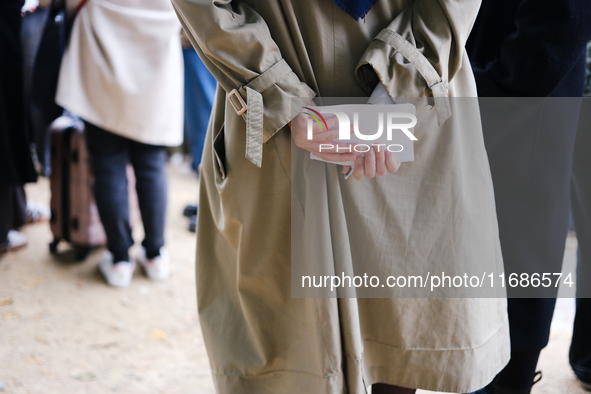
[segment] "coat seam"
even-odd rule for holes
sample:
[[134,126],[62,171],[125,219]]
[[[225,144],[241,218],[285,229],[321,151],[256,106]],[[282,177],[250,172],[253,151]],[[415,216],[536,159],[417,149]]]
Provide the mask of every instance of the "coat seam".
[[331,370],[335,370],[331,357],[331,353],[329,349],[326,337],[324,330],[322,326],[322,321],[323,321],[320,316],[318,301],[318,299],[315,299],[314,304],[315,302],[315,309],[319,324],[319,327],[322,334],[322,339],[324,343],[325,351],[326,351],[328,360]]
[[298,370],[280,369],[281,370],[276,370],[264,372],[259,374],[247,374],[227,373],[223,373],[212,371],[212,374],[219,376],[246,377],[244,378],[256,378],[275,373],[296,373],[300,374],[311,375],[320,378],[333,378],[344,373],[341,371],[324,375],[320,375],[309,372],[299,371]]
[[376,343],[388,347],[405,351],[428,351],[432,352],[453,351],[462,351],[475,350],[485,345],[501,331],[505,326],[508,321],[506,318],[496,331],[480,344],[470,347],[448,348],[438,348],[440,349],[432,348],[402,348],[367,338],[363,338],[364,341]]

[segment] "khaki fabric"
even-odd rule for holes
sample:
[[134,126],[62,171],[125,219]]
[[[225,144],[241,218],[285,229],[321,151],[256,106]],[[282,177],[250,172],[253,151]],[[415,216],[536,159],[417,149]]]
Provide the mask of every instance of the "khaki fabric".
[[62,62],[56,97],[56,102],[85,120],[114,133],[146,144],[176,146],[183,142],[183,61],[179,35],[180,26],[170,3],[166,0],[89,0],[75,19],[69,43]]
[[[309,248],[324,247],[329,264],[343,258],[325,249],[337,245],[353,259],[396,255],[403,265],[417,265],[435,271],[450,267],[460,271],[475,261],[493,270],[502,270],[492,186],[476,104],[457,106],[446,97],[475,97],[476,87],[463,46],[480,5],[478,0],[378,0],[364,20],[356,22],[329,0],[277,0],[273,1],[173,0],[177,13],[194,46],[219,83],[203,155],[197,237],[197,295],[200,320],[218,393],[236,394],[366,393],[364,386],[379,382],[408,387],[461,393],[476,390],[490,382],[509,360],[509,336],[505,299],[333,299],[291,298],[291,257],[300,258]],[[418,119],[416,151],[424,160],[403,164],[398,173],[360,182],[344,179],[336,165],[310,161],[307,153],[294,146],[287,124],[292,118],[291,104],[307,105],[301,97],[367,97],[373,89],[365,67],[372,67],[392,97],[416,97]],[[226,94],[235,88],[250,107],[243,116],[237,115]],[[329,226],[322,236],[312,240],[307,229]],[[386,243],[380,234],[392,235]],[[351,223],[367,222],[352,229]],[[239,107],[239,99],[230,98]]]

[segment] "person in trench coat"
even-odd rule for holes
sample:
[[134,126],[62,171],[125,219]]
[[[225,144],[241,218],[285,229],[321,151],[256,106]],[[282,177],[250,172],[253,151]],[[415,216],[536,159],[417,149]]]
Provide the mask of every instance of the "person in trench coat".
[[[360,21],[351,17],[330,0],[231,1],[227,0],[172,0],[180,20],[205,65],[219,82],[203,154],[197,234],[197,292],[199,317],[218,394],[365,393],[371,384],[374,392],[401,392],[394,387],[453,392],[470,392],[488,383],[510,358],[505,298],[291,298],[290,259],[300,259],[312,242],[324,248],[327,264],[394,256],[394,264],[403,274],[416,267],[434,270],[447,266],[462,272],[474,264],[502,270],[492,184],[475,100],[459,105],[449,98],[476,96],[475,82],[463,47],[481,2],[477,0],[379,0]],[[340,166],[311,160],[307,151],[296,146],[288,123],[293,120],[292,105],[304,107],[312,97],[369,97],[379,80],[391,97],[418,97],[415,148],[422,158],[420,162],[404,163],[396,173],[361,181],[343,179]],[[306,237],[306,229],[328,228],[314,240]],[[331,254],[330,241],[337,242],[345,253]],[[315,182],[311,188],[297,188],[308,181]]]

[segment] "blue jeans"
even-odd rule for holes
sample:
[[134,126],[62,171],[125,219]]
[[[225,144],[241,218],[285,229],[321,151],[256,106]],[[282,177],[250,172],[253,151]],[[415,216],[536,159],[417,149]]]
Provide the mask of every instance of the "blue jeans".
[[206,132],[213,103],[217,83],[215,79],[206,68],[193,48],[183,49],[185,72],[185,114],[184,125],[185,141],[187,141],[192,157],[192,168],[197,172],[201,160]]
[[152,258],[159,255],[159,250],[164,244],[164,234],[167,200],[167,179],[165,169],[167,155],[165,147],[144,144],[104,130],[85,121],[87,142],[94,179],[94,193],[100,218],[105,229],[109,251],[113,254],[114,262],[129,261],[128,249],[133,245],[132,233],[129,218],[128,182],[126,172],[127,165],[131,162],[136,178],[136,187],[141,215],[145,233],[145,237],[142,243],[146,250],[147,257]]

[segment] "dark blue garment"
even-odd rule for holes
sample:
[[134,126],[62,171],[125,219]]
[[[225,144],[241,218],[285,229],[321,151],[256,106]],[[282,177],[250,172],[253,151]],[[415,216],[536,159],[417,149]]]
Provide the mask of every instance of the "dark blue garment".
[[483,0],[480,11],[466,46],[474,72],[480,97],[576,97],[582,95],[585,72],[585,59],[586,45],[591,37],[591,3],[587,0]]
[[576,315],[573,330],[573,335],[569,355],[570,364],[578,379],[587,384],[591,384],[591,338],[589,334],[591,331],[591,299],[587,298],[578,298],[576,301]]
[[371,8],[378,0],[332,0],[336,5],[348,14],[357,21],[364,18],[367,14]]
[[585,383],[591,384],[591,265],[591,127],[591,96],[583,99],[580,114],[579,125],[576,138],[571,182],[571,206],[575,230],[578,242],[577,265],[577,291],[576,314],[569,357],[570,363],[577,377]]
[[[591,2],[584,0],[484,0],[466,47],[475,74],[479,97],[578,97],[582,96],[585,74],[585,46],[591,35]],[[521,272],[560,272],[568,226],[571,167],[577,131],[568,118],[576,119],[577,114],[569,114],[574,108],[567,108],[559,115],[567,124],[563,127],[527,135],[517,126],[510,131],[497,129],[483,131],[493,179],[502,251],[505,265]],[[513,298],[508,300],[508,307],[512,354],[520,352],[539,353],[548,341],[555,299],[527,299]],[[510,363],[498,376],[499,384],[506,387],[520,388],[511,376],[532,377],[536,367]],[[539,122],[556,120],[540,111]]]
[[184,95],[185,101],[184,107],[185,111],[184,126],[185,140],[189,147],[192,157],[192,168],[196,171],[201,160],[206,132],[213,103],[217,83],[215,79],[207,69],[193,48],[183,49],[185,72],[185,91]]

